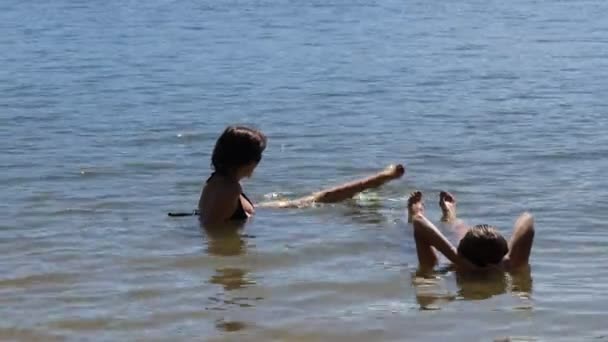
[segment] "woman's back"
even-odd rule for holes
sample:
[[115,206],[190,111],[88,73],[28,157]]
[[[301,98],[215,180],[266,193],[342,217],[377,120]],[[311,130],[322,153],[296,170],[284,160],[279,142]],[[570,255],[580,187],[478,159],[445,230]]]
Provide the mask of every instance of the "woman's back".
[[207,181],[203,188],[198,206],[201,217],[205,223],[211,223],[225,221],[227,217],[230,220],[244,220],[255,213],[253,205],[249,200],[242,192],[242,188],[238,182],[214,173]]

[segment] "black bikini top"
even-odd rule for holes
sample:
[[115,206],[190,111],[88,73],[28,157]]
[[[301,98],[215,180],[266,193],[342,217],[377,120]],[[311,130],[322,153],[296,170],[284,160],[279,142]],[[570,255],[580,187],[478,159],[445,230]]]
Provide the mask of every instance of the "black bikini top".
[[[238,205],[234,213],[231,215],[230,220],[245,220],[249,217],[243,207],[241,198],[245,199],[253,208],[253,202],[244,194],[246,193],[241,192],[239,200]],[[215,174],[215,172],[214,171],[208,179],[207,179],[206,183],[208,183]]]
[[[249,217],[245,211],[242,204],[241,199],[242,198],[239,198],[239,200],[237,208],[233,214],[230,218],[232,220],[244,220],[248,218]],[[249,198],[243,193],[239,196],[246,200],[253,208],[253,204],[249,199]]]

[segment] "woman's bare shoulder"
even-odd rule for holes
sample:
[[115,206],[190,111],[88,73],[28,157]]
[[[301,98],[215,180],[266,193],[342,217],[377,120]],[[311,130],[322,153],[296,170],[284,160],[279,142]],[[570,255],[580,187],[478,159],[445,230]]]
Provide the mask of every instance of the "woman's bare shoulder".
[[240,182],[231,181],[225,178],[220,176],[216,176],[211,179],[205,184],[203,188],[203,192],[213,193],[217,196],[225,195],[226,196],[240,195],[242,192],[242,188]]
[[200,211],[204,213],[216,207],[216,206],[226,202],[231,203],[236,199],[238,199],[242,191],[241,185],[237,182],[230,182],[224,179],[218,177],[217,179],[212,179],[205,184],[202,190],[198,206]]

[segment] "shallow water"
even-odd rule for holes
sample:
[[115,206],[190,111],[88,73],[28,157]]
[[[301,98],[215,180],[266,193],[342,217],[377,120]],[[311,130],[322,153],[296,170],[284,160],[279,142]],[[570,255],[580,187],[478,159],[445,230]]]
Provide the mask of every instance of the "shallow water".
[[[9,0],[0,3],[0,153],[2,200],[0,224],[0,340],[269,340],[302,341],[439,340],[484,341],[509,337],[514,340],[553,341],[608,340],[604,319],[608,302],[606,169],[608,165],[606,102],[608,94],[608,4],[602,1],[464,1],[440,4],[420,1],[231,1],[227,2],[129,1],[86,2],[71,0],[21,2]],[[297,210],[260,210],[242,232],[219,235],[202,232],[194,218],[169,219],[167,210],[192,210],[209,169],[209,154],[217,136],[228,123],[255,124],[269,135],[269,148],[253,179],[245,184],[249,196],[259,201],[273,195],[295,196],[375,171],[394,161],[407,164],[406,178],[341,205]],[[438,219],[437,192],[446,189],[458,196],[460,214],[467,222],[496,224],[507,234],[518,213],[529,209],[536,217],[537,231],[530,274],[484,279],[460,279],[448,271],[431,278],[415,277],[416,259],[411,233],[403,220],[406,195],[415,188],[426,192],[429,217]]]

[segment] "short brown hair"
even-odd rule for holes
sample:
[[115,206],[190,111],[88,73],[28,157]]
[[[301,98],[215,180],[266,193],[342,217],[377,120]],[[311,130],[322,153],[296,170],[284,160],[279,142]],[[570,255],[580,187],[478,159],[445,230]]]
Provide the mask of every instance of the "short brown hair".
[[482,267],[492,264],[497,264],[501,262],[503,258],[508,252],[508,244],[506,240],[500,233],[496,227],[483,224],[484,225],[477,225],[469,229],[458,245],[458,254],[477,266]]
[[243,126],[228,126],[217,141],[212,156],[212,165],[215,171],[221,174],[229,174],[234,172],[238,168],[252,162],[259,162],[266,147],[267,140],[265,135],[261,132],[255,129]]

